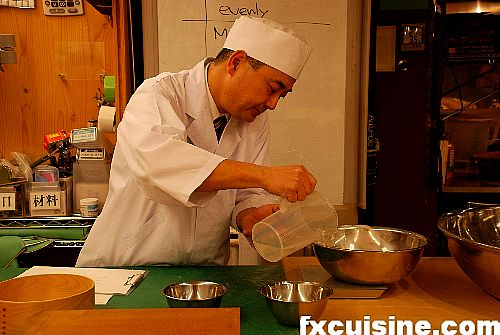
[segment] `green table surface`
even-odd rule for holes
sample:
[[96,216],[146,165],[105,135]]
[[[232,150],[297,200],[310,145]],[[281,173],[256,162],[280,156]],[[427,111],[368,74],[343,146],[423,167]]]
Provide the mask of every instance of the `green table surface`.
[[[96,309],[125,309],[148,308],[168,308],[166,300],[162,293],[162,289],[169,284],[190,280],[204,280],[213,281],[225,284],[228,290],[222,301],[221,307],[240,307],[240,316],[241,334],[298,334],[298,329],[278,324],[267,308],[265,300],[258,291],[262,285],[286,279],[281,265],[260,265],[258,266],[233,266],[187,267],[130,267],[134,269],[148,270],[148,274],[142,282],[127,296],[113,296],[105,306],[96,306]],[[7,269],[0,271],[0,281],[13,278],[27,269]]]

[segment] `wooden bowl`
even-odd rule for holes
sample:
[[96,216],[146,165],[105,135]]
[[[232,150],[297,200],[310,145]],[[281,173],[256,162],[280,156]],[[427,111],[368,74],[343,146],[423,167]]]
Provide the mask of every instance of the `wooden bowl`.
[[93,309],[95,302],[95,285],[93,280],[84,276],[68,274],[45,274],[20,277],[0,282],[0,322],[2,326],[2,334],[8,335],[13,334],[24,334],[35,322],[42,312],[50,310],[62,310]]

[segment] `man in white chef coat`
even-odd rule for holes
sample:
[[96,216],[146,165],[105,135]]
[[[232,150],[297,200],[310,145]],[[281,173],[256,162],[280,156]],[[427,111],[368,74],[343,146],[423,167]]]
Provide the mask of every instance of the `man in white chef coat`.
[[[279,100],[291,91],[312,50],[301,37],[289,29],[269,20],[242,16],[236,20],[228,35],[223,49],[215,59],[207,58],[196,65],[193,69],[176,73],[163,73],[144,82],[130,99],[117,132],[117,142],[112,163],[108,195],[102,212],[94,224],[77,261],[77,266],[176,265],[225,265],[229,259],[229,224],[250,236],[253,225],[278,209],[276,197],[284,197],[293,202],[303,200],[315,189],[316,180],[302,165],[269,167],[269,122],[266,110],[274,110]],[[218,141],[213,120],[224,115],[228,121]]]

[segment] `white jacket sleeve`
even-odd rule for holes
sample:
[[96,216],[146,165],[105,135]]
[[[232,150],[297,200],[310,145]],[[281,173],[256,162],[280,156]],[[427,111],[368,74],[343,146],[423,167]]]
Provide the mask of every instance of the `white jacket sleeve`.
[[117,143],[122,151],[131,174],[145,197],[160,203],[183,206],[196,206],[205,204],[216,192],[206,193],[205,197],[197,192],[196,196],[197,200],[192,202],[191,196],[194,191],[211,173],[224,158],[197,147],[187,142],[186,128],[187,116],[181,112],[177,99],[182,98],[173,95],[169,96],[164,87],[153,86],[140,88],[134,95],[127,106],[124,117],[118,128]]

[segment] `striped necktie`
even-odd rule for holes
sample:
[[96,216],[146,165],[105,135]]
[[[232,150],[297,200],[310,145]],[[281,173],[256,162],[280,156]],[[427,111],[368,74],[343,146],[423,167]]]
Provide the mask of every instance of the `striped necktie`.
[[218,141],[220,141],[220,139],[224,130],[224,129],[228,122],[226,116],[222,115],[218,117],[213,121],[217,138]]

